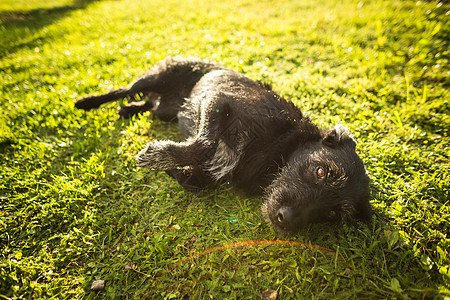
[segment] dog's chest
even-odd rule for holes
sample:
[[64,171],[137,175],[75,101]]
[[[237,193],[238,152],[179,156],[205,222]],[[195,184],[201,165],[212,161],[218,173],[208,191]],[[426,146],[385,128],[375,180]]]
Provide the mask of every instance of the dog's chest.
[[219,139],[217,147],[215,152],[213,156],[210,160],[206,162],[205,167],[205,171],[211,175],[217,182],[226,182],[227,180],[231,180],[232,174],[236,168],[239,162],[242,152],[242,146],[238,145],[237,144],[235,148],[227,144],[223,139]]

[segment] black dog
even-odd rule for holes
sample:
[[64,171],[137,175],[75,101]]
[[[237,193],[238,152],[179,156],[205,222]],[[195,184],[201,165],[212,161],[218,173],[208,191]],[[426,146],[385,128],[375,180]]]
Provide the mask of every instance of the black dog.
[[295,232],[309,223],[325,221],[345,221],[368,220],[372,213],[369,201],[369,180],[362,161],[355,152],[356,144],[345,126],[339,125],[328,131],[321,130],[302,114],[298,108],[272,91],[270,87],[212,62],[195,59],[168,58],[145,73],[129,86],[104,95],[87,97],[76,102],[75,107],[86,110],[98,107],[103,103],[122,98],[147,97],[148,101],[134,102],[122,108],[119,114],[124,117],[143,111],[152,109],[157,117],[168,121],[177,120],[185,141],[180,143],[169,141],[152,141],[137,156],[137,165],[165,171],[187,190],[197,192],[211,182],[218,182],[236,187],[248,192],[265,193],[266,199],[261,209],[265,218],[278,232]]

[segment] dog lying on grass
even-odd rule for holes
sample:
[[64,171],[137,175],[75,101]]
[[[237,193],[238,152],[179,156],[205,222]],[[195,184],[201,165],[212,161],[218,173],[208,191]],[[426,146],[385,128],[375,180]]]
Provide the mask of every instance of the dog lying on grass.
[[177,121],[185,142],[151,141],[136,157],[138,166],[165,171],[188,191],[198,192],[211,182],[217,182],[235,187],[250,193],[265,194],[265,201],[262,206],[262,213],[267,222],[277,231],[283,233],[294,233],[311,223],[324,221],[341,222],[369,220],[372,212],[369,202],[369,180],[362,161],[355,152],[356,143],[345,126],[338,125],[328,131],[320,129],[301,113],[298,108],[275,93],[270,86],[252,80],[239,73],[212,62],[196,59],[168,58],[146,72],[130,85],[103,95],[83,98],[76,102],[75,106],[80,109],[89,110],[107,102],[127,97],[134,100],[137,95],[148,100],[129,103],[119,111],[120,116],[127,117],[143,111],[152,110],[155,116],[165,121]]

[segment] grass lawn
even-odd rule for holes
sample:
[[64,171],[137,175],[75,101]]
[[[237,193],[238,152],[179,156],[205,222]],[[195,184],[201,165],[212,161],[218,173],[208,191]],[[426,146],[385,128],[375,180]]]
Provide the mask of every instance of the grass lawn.
[[[264,299],[331,298],[449,298],[450,294],[450,160],[450,72],[449,67],[450,5],[436,1],[239,0],[235,1],[204,0],[32,1],[2,0],[0,7],[0,298],[165,298]],[[169,55],[213,59],[252,78],[272,83],[274,90],[293,101],[320,126],[329,128],[338,123],[347,124],[358,141],[357,151],[365,162],[371,179],[371,200],[375,213],[371,223],[337,227],[323,224],[311,226],[293,238],[279,236],[263,221],[259,209],[263,199],[245,197],[236,191],[211,189],[198,195],[189,194],[164,173],[137,168],[133,157],[151,139],[182,139],[176,125],[154,120],[146,113],[130,120],[117,120],[118,103],[108,104],[97,110],[86,112],[75,110],[74,100],[91,93],[100,93],[127,84],[155,63]],[[105,280],[105,287],[99,291],[90,291],[94,280]],[[295,242],[256,242],[275,239]]]

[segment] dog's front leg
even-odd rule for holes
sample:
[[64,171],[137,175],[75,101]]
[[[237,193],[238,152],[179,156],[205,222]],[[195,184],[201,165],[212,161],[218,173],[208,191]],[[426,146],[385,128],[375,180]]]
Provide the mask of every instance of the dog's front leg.
[[151,142],[142,150],[139,153],[136,157],[137,166],[160,170],[169,170],[187,166],[198,166],[209,159],[214,153],[214,146],[209,143],[205,143],[197,139],[193,139],[178,143],[171,141],[155,141]]

